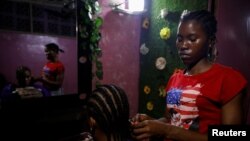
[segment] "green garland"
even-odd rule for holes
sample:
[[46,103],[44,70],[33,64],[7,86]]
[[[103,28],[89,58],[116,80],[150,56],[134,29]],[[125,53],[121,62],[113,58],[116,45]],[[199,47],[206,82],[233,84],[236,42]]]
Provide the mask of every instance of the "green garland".
[[[95,66],[95,72],[92,73],[93,77],[91,78],[94,79],[95,77],[99,80],[103,80],[103,70],[102,63],[100,60],[100,56],[101,58],[102,51],[99,45],[99,42],[101,38],[100,28],[103,22],[102,18],[98,16],[98,12],[100,11],[100,8],[98,4],[98,0],[80,0],[80,17],[78,23],[79,21],[79,29],[81,40],[85,41],[81,44],[82,49],[86,51],[88,47],[89,48],[91,52],[90,58],[92,62]],[[100,83],[98,80],[96,83]]]

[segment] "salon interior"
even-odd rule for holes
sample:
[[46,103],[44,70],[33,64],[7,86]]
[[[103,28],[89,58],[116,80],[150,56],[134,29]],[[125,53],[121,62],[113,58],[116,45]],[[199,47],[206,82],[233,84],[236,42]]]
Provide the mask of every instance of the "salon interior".
[[[80,133],[83,126],[81,121],[82,111],[86,98],[98,84],[114,84],[124,89],[128,97],[130,106],[130,115],[132,116],[139,112],[148,114],[155,117],[160,117],[164,111],[166,95],[164,89],[173,71],[184,66],[176,53],[175,43],[178,20],[183,10],[208,9],[214,13],[218,21],[217,45],[218,55],[215,61],[236,68],[250,81],[250,49],[250,4],[249,0],[165,0],[0,0],[0,59],[1,89],[8,83],[16,83],[15,70],[20,65],[28,66],[32,71],[32,76],[39,76],[46,59],[44,52],[44,45],[51,42],[57,43],[64,52],[59,54],[59,60],[65,65],[65,71],[63,85],[64,95],[57,96],[14,99],[5,101],[1,100],[0,114],[1,126],[0,138],[9,138],[17,136],[24,137],[31,136],[38,140],[66,140]],[[249,102],[244,105],[245,111],[246,123],[250,124]],[[167,39],[163,38],[159,32],[167,27],[172,32]],[[250,100],[250,94],[247,94],[246,101]]]

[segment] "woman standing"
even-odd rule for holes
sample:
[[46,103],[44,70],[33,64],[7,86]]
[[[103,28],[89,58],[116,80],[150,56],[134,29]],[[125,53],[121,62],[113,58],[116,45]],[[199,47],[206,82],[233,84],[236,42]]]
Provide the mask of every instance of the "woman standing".
[[63,95],[63,91],[62,86],[64,78],[64,75],[65,69],[63,64],[60,60],[59,62],[58,56],[59,52],[65,52],[61,49],[60,49],[58,45],[54,43],[50,43],[45,45],[45,53],[48,61],[44,66],[42,70],[42,77],[38,80],[41,81],[43,83],[44,87],[48,89],[50,92],[52,96]]
[[216,42],[217,21],[214,16],[209,11],[203,10],[198,11],[184,13],[180,20],[177,33],[176,46],[180,57],[186,67],[185,69],[176,71],[171,77],[166,88],[167,93],[166,100],[167,107],[165,116],[160,119],[154,119],[144,114],[137,114],[133,119],[134,123],[133,128],[134,137],[139,140],[147,139],[155,135],[163,137],[167,140],[190,141],[208,141],[208,125],[229,125],[242,124],[242,101],[243,91],[246,86],[246,79],[237,71],[230,67],[219,64],[212,61],[214,58],[214,46]]

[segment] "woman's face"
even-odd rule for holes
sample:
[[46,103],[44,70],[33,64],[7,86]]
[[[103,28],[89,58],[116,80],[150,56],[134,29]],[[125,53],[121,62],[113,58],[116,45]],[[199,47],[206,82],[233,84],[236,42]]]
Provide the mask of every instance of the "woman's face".
[[27,71],[25,71],[25,79],[26,85],[30,85],[31,84],[31,80],[32,76],[31,78],[31,72]]
[[194,20],[191,20],[183,22],[180,23],[178,28],[177,35],[176,46],[178,50],[178,53],[183,62],[186,66],[193,65],[200,61],[201,60],[207,57],[208,47],[208,39],[206,34],[201,25],[201,24]]
[[23,87],[25,87],[31,85],[31,81],[32,77],[31,76],[31,72],[27,70],[23,71],[25,72],[22,72],[21,76],[17,78],[18,84]]
[[53,50],[48,50],[50,49],[45,48],[45,53],[48,60],[52,60],[53,61],[56,57],[57,53]]

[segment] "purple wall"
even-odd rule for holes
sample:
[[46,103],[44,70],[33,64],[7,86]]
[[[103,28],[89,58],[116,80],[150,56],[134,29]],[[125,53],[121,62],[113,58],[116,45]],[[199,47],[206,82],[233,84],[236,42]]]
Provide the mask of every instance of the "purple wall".
[[[250,82],[250,49],[249,51],[250,43],[250,8],[250,4],[249,0],[242,0],[238,1],[232,0],[218,0],[216,4],[216,10],[215,10],[218,21],[218,32],[217,36],[218,40],[217,46],[219,53],[218,61],[222,63],[233,67],[237,69],[242,72],[242,73],[247,79]],[[249,91],[246,103],[247,108],[249,108],[250,92]],[[250,115],[248,112],[248,123],[250,123]],[[248,92],[250,89],[250,83],[248,84]]]
[[102,9],[101,16],[103,17],[104,21],[102,28],[102,38],[100,43],[101,49],[102,47],[103,54],[101,58],[103,65],[104,78],[102,82],[106,84],[111,83],[115,84],[119,86],[125,90],[128,96],[130,104],[130,111],[131,115],[136,114],[138,110],[139,80],[139,48],[141,24],[141,15],[131,15],[118,13],[113,11],[108,7],[108,0],[99,0],[100,5],[102,5]]
[[65,94],[77,93],[77,73],[76,50],[77,52],[76,43],[76,39],[74,38],[58,37],[38,35],[13,32],[0,31],[0,67],[1,65],[0,73],[3,73],[7,80],[8,81],[13,83],[16,81],[15,76],[15,71],[18,65],[25,65],[29,67],[33,71],[33,76],[38,77],[41,73],[42,68],[46,61],[47,61],[46,57],[44,53],[44,45],[50,42],[54,42],[59,44],[58,45],[66,52],[59,54],[59,59],[64,63],[65,67],[65,77],[63,85],[64,90]]

